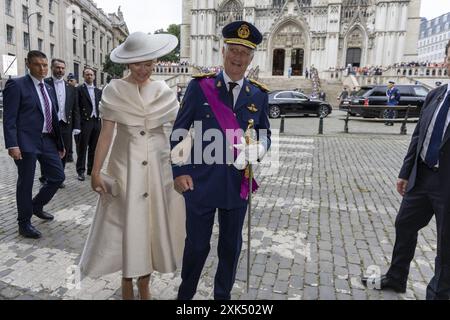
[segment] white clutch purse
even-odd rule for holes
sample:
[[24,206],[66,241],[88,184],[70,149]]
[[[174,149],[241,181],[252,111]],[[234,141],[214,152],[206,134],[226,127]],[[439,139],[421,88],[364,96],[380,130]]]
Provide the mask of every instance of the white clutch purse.
[[104,183],[108,194],[112,195],[114,197],[118,196],[120,192],[120,186],[117,180],[114,178],[105,173],[101,172],[100,174],[102,179]]
[[190,130],[185,138],[179,143],[171,150],[171,160],[172,164],[177,165],[185,165],[189,159],[191,151],[193,144],[193,134]]

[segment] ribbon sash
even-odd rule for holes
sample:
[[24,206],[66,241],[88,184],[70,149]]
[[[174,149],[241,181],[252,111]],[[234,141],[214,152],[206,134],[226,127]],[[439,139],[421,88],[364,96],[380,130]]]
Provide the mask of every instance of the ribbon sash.
[[[214,114],[217,121],[227,140],[232,146],[235,144],[240,143],[242,136],[242,130],[232,110],[220,100],[219,93],[215,86],[215,82],[214,78],[207,78],[199,81],[200,86]],[[245,178],[245,174],[243,172],[243,177],[241,185],[240,195],[242,199],[247,200],[250,192],[249,183],[248,179]],[[255,179],[253,179],[252,182],[253,188],[253,192],[257,191],[259,187]],[[232,130],[235,134],[231,137],[227,134],[227,130]],[[234,147],[236,157],[238,149],[237,151]]]

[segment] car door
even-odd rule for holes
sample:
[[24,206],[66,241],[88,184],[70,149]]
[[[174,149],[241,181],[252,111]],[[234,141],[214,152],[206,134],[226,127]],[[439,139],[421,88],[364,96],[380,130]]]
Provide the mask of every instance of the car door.
[[386,95],[387,87],[385,86],[378,86],[374,88],[370,94],[369,99],[369,105],[386,105],[387,103],[387,93]]
[[290,91],[282,91],[275,96],[275,100],[281,109],[283,114],[291,114],[296,112],[293,95]]
[[293,96],[295,100],[295,104],[296,112],[299,113],[306,114],[311,113],[315,113],[313,105],[310,100],[307,96],[301,93],[297,92],[293,92]]
[[410,105],[414,105],[416,104],[416,100],[414,96],[414,93],[411,86],[399,86],[399,90],[400,96],[401,96],[399,105],[405,106]]

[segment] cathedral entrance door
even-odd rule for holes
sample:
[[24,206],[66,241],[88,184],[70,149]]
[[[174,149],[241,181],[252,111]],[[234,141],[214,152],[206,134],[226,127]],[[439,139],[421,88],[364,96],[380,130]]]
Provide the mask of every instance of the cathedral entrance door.
[[291,59],[292,75],[295,76],[302,76],[303,72],[304,56],[304,50],[302,49],[293,49],[292,52]]
[[284,75],[285,57],[285,50],[283,49],[275,49],[273,53],[273,76],[280,76]]
[[349,48],[347,51],[346,66],[351,65],[354,67],[360,67],[361,65],[361,60],[362,50],[359,48]]

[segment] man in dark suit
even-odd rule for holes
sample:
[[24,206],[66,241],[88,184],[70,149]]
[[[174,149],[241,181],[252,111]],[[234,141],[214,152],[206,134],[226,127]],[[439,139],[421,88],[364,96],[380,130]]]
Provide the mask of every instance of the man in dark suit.
[[[24,237],[37,239],[43,235],[32,226],[31,219],[33,214],[44,220],[52,220],[53,216],[43,211],[43,207],[50,202],[65,178],[61,159],[65,154],[65,150],[59,127],[56,97],[55,93],[51,87],[45,84],[44,80],[48,72],[48,61],[44,53],[37,51],[29,51],[27,58],[27,64],[30,74],[23,77],[8,80],[4,90],[4,117],[3,121],[5,144],[9,154],[13,158],[18,169],[17,194],[17,200],[19,232]],[[43,173],[47,180],[36,196],[32,199],[32,192],[36,166],[36,160],[39,161]]]
[[[51,65],[52,77],[45,79],[45,82],[52,87],[57,97],[57,104],[59,123],[64,145],[67,151],[72,149],[73,138],[72,135],[76,135],[80,133],[80,117],[78,105],[78,96],[75,88],[67,83],[64,79],[66,65],[64,61],[60,59],[53,59]],[[66,166],[68,152],[62,160],[64,169]],[[63,188],[64,184],[59,187]]]
[[77,88],[80,116],[81,132],[78,139],[77,160],[76,167],[79,181],[85,181],[86,163],[86,154],[87,156],[87,174],[90,175],[91,173],[97,143],[101,128],[101,123],[99,115],[99,103],[101,99],[101,91],[94,86],[95,74],[91,68],[86,68],[83,73],[85,83]]
[[[415,130],[397,182],[397,191],[404,197],[395,223],[396,233],[396,239],[390,268],[386,275],[379,278],[363,278],[363,284],[371,284],[377,289],[392,289],[397,292],[405,292],[410,265],[414,256],[419,230],[427,225],[435,214],[437,226],[437,254],[435,262],[435,274],[427,288],[426,299],[450,299],[450,130],[449,126],[450,118],[450,85],[445,85],[431,91],[425,101],[419,121]],[[446,48],[446,61],[448,70],[450,75],[450,41]]]

